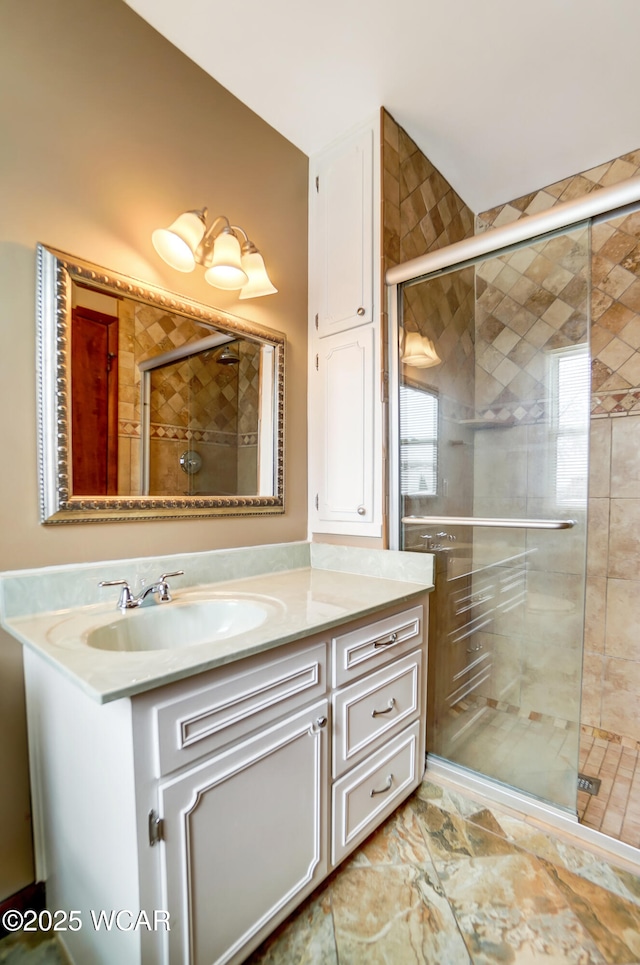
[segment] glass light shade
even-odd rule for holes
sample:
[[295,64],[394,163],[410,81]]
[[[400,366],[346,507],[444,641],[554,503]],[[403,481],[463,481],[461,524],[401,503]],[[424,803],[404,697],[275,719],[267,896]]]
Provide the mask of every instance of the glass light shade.
[[205,271],[205,280],[214,287],[225,290],[236,290],[242,288],[249,280],[242,266],[240,246],[238,240],[232,232],[225,230],[215,239],[210,267]]
[[418,368],[425,368],[434,366],[440,364],[441,360],[438,356],[432,341],[428,337],[424,336],[417,332],[406,332],[404,338],[404,343],[401,355],[403,364],[409,365]]
[[205,224],[199,213],[195,211],[191,211],[181,214],[167,229],[156,229],[152,235],[152,242],[156,250],[163,260],[172,267],[181,272],[190,272],[196,267],[195,252],[204,234]]
[[273,285],[270,280],[267,273],[262,256],[256,249],[252,251],[245,251],[242,256],[242,265],[248,277],[248,282],[242,289],[239,298],[244,299],[263,296],[268,294],[277,293],[277,289]]

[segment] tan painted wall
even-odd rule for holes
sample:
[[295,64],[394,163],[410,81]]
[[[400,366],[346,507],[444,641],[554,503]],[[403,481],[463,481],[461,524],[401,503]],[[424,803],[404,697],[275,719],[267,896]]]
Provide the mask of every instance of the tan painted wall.
[[[0,170],[0,328],[3,348],[0,357],[2,468],[0,475],[0,569],[6,569],[300,539],[306,538],[306,442],[307,158],[152,30],[120,0],[3,0],[0,9],[0,124],[2,135]],[[287,335],[286,513],[283,517],[103,524],[45,527],[38,522],[35,390],[35,245],[38,241],[281,330]],[[207,287],[201,270],[184,276],[163,265],[152,248],[149,234],[184,210],[204,205],[246,228],[263,253],[279,294],[252,302]],[[32,880],[25,733],[18,645],[3,633],[0,642],[0,900]],[[246,69],[239,50],[238,69]]]

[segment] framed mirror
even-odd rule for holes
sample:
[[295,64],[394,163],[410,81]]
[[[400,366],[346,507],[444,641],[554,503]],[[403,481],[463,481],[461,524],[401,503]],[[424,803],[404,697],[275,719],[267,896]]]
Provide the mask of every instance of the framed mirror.
[[39,244],[37,248],[37,335],[39,458],[41,522],[51,523],[283,513],[284,509],[284,371],[285,335]]

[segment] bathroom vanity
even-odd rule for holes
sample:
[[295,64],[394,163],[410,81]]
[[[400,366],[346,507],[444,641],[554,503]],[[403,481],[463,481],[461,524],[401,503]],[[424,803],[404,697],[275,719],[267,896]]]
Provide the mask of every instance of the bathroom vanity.
[[[118,614],[114,600],[25,613],[30,575],[6,574],[1,578],[3,625],[23,642],[39,877],[46,879],[49,910],[77,911],[83,927],[60,934],[75,962],[85,965],[203,965],[242,961],[420,782],[424,768],[426,701],[426,628],[432,557],[307,544],[289,544],[151,561],[126,561],[130,569],[184,569],[186,576],[175,580],[173,601]],[[197,638],[201,609],[217,600],[250,605],[267,613],[261,623],[235,634],[232,617],[214,640],[171,646],[161,631],[151,640],[165,613],[172,628],[184,623]],[[93,914],[125,910],[120,923],[140,922],[129,930],[95,928]],[[96,575],[110,579],[124,563],[80,568],[85,592]],[[149,641],[139,631],[131,638],[130,627],[149,618]],[[58,581],[41,608],[65,585],[64,574],[53,574]],[[69,594],[83,593],[67,566]],[[135,640],[135,650],[112,649],[124,639]]]

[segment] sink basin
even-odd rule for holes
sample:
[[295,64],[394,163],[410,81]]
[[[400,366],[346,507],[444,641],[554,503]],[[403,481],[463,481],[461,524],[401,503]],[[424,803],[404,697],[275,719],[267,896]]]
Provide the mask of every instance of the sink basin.
[[262,625],[273,611],[268,603],[252,599],[229,599],[222,598],[146,606],[126,611],[108,623],[91,630],[86,634],[85,641],[88,646],[102,650],[117,651],[149,651],[181,648],[223,640],[246,632]]

